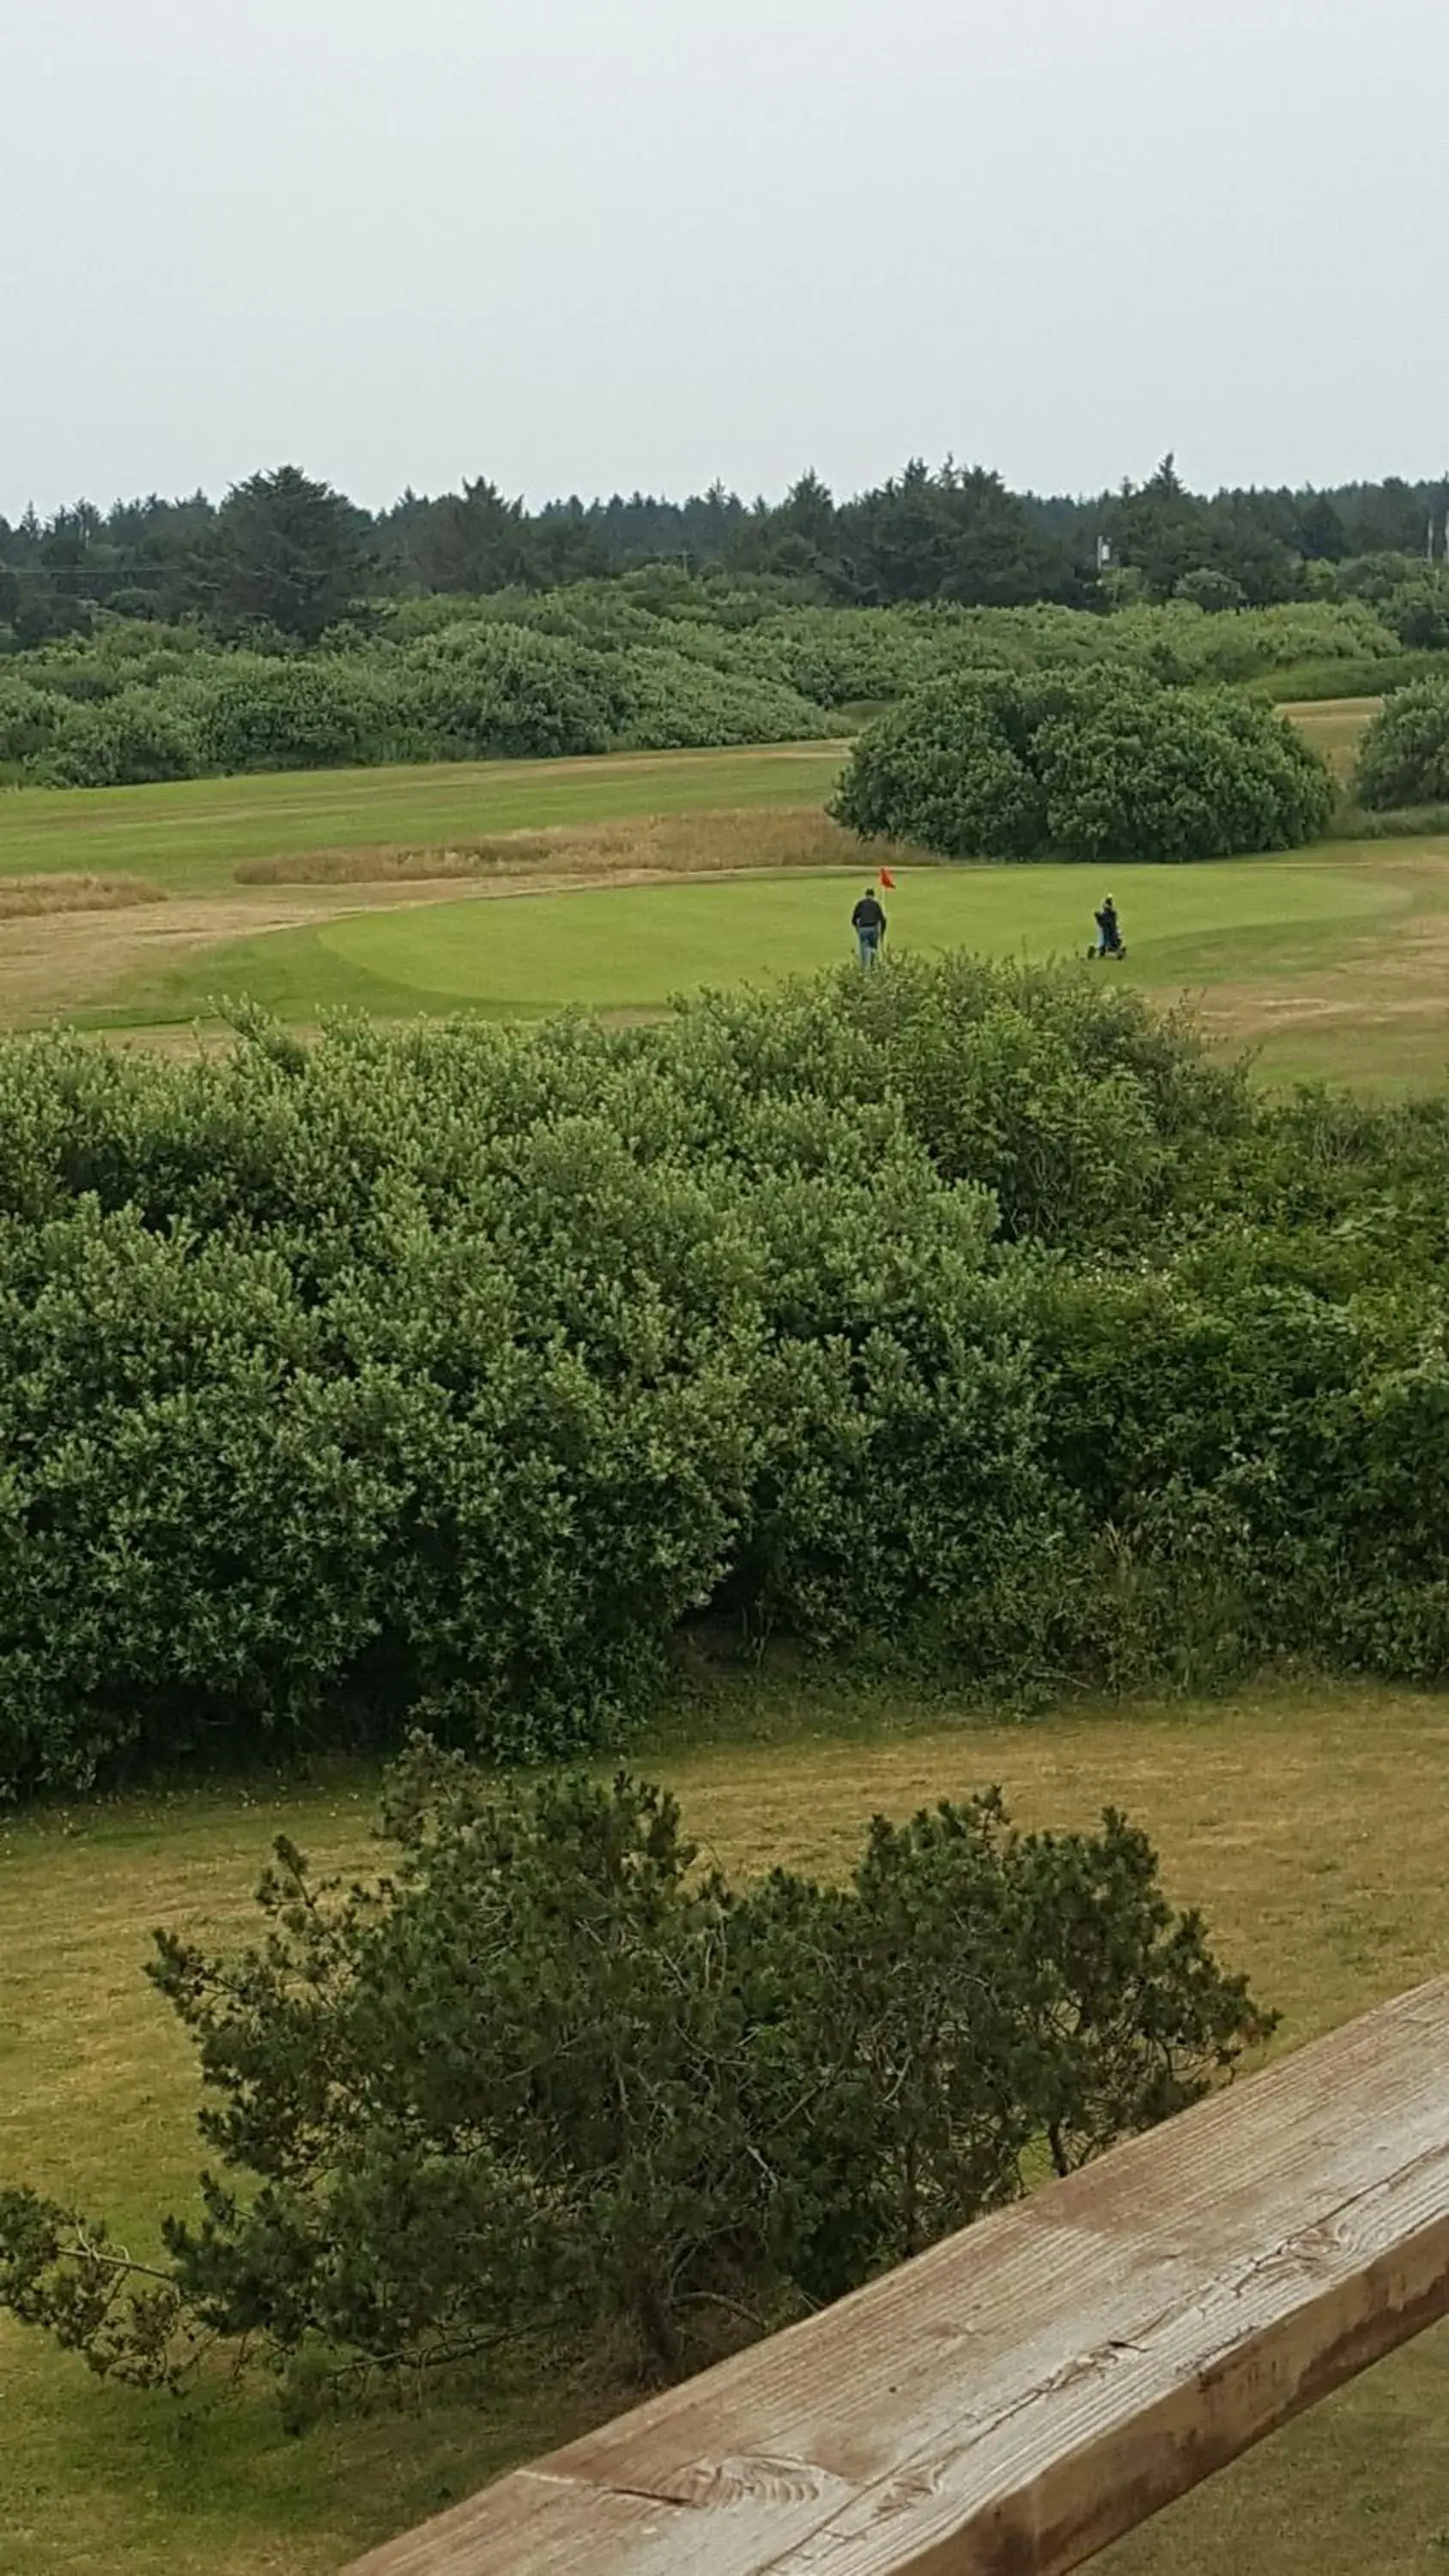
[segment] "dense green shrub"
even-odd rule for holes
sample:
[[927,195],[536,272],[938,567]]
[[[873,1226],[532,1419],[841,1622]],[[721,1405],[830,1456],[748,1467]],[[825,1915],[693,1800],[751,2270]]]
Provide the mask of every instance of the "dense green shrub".
[[148,688],[217,656],[217,642],[199,627],[166,625],[107,615],[99,618],[90,634],[48,644],[12,658],[6,668],[21,673],[36,687],[81,703],[95,703],[133,688]]
[[79,786],[125,785],[192,776],[211,764],[204,734],[186,706],[169,703],[165,692],[138,688],[119,692],[95,704],[75,707],[59,735],[45,770],[54,784]]
[[[315,1089],[273,1068],[204,1099],[178,1175],[164,1136],[87,1138],[86,1166],[109,1198],[0,1235],[6,1459],[3,1771],[11,1778],[84,1776],[132,1741],[177,1755],[218,1734],[393,1726],[412,1708],[449,1732],[525,1755],[596,1737],[656,1685],[670,1631],[734,1575],[755,1609],[823,1642],[856,1632],[865,1602],[887,1624],[959,1584],[986,1663],[1000,1662],[1024,1568],[1016,1534],[1042,1505],[1012,1290],[986,1274],[990,1206],[977,1192],[944,1193],[889,1106],[876,1115],[870,1167],[841,1170],[839,1111],[746,1118],[726,1158],[682,1152],[643,1083],[614,1084],[609,1065],[539,1067],[555,1097],[526,1112],[479,1094],[477,1057],[412,1086],[394,1060],[347,1105],[347,1066],[335,1058]],[[438,1117],[423,1158],[457,1157],[451,1184],[431,1190],[388,1143],[388,1122]],[[341,1177],[329,1170],[340,1114],[351,1137]]]
[[0,2304],[123,2379],[174,2384],[217,2337],[259,2350],[296,2383],[435,2368],[531,2334],[575,2350],[621,2334],[654,2371],[675,2372],[838,2295],[1021,2192],[1032,2171],[1065,2171],[1202,2096],[1272,2024],[1209,1951],[1201,1923],[1167,1905],[1147,1838],[1110,1812],[1096,1834],[1018,1836],[995,1793],[894,1826],[877,1818],[850,1883],[830,1889],[782,1872],[743,1892],[697,1872],[672,1798],[622,1776],[608,1789],[578,1776],[499,1796],[479,1774],[418,1745],[390,1784],[387,1822],[400,1849],[390,1878],[370,1890],[317,1884],[285,1843],[261,1888],[267,1943],[230,1962],[163,1934],[151,1974],[198,2046],[208,2101],[200,2126],[224,2173],[203,2177],[201,2223],[167,2219],[165,2270],[133,2269],[104,2228],[26,2190],[0,2191]]
[[1399,553],[1368,555],[1338,568],[1338,582],[1354,599],[1367,604],[1410,652],[1439,652],[1449,646],[1449,569],[1425,561],[1422,556]]
[[1240,1076],[1207,1058],[1181,1022],[1145,1013],[1136,992],[1043,968],[1008,969],[959,953],[936,960],[901,958],[887,977],[830,979],[769,996],[707,995],[651,1041],[650,1053],[666,1056],[671,1087],[688,1090],[695,1142],[737,1152],[761,1106],[783,1098],[803,1134],[802,1100],[834,1116],[829,1159],[835,1169],[852,1146],[875,1154],[879,1112],[894,1100],[941,1177],[989,1188],[1004,1236],[1074,1247],[1138,1243],[1169,1206],[1190,1193],[1197,1158],[1250,1129],[1251,1118]]
[[697,656],[642,647],[627,654],[617,680],[620,716],[614,739],[619,748],[683,748],[821,737],[839,729],[813,702],[785,680],[732,667],[718,668]]
[[195,734],[201,769],[226,772],[350,765],[398,756],[398,738],[390,695],[378,675],[323,656],[270,656],[239,652],[209,658],[191,677],[168,685],[169,704]]
[[1370,723],[1361,745],[1354,783],[1357,799],[1370,810],[1422,807],[1449,799],[1449,686],[1441,680],[1423,680],[1393,693]]
[[1380,612],[1409,651],[1439,653],[1449,648],[1449,580],[1442,570],[1427,570],[1420,576],[1395,588],[1382,605]]
[[1134,648],[1142,665],[1164,680],[1234,683],[1306,663],[1352,663],[1393,655],[1396,640],[1371,607],[1361,601],[1287,603],[1225,614],[1209,614],[1185,601],[1159,609],[1133,608],[1106,622]]
[[826,707],[892,700],[935,675],[951,639],[963,632],[959,619],[944,620],[936,632],[926,619],[886,609],[795,611],[764,618],[739,640],[737,658]]
[[19,674],[0,668],[0,764],[14,765],[21,774],[39,780],[49,774],[54,753],[74,729],[75,712],[67,697],[37,685]]
[[386,665],[384,675],[419,757],[458,758],[548,756],[605,751],[610,745],[620,712],[609,666],[593,652],[512,625],[455,625],[424,639]]
[[[972,674],[923,689],[870,725],[859,739],[829,811],[865,837],[892,835],[951,856],[1029,859],[1048,847],[1046,797],[1028,756],[1031,722],[1021,711],[1042,697],[1048,685],[1000,673]],[[1064,684],[1049,684],[1049,694],[1059,701]]]
[[1122,691],[1105,694],[1098,710],[1068,711],[1043,726],[1039,750],[1050,841],[1082,857],[1129,856],[1179,861],[1300,845],[1321,835],[1331,819],[1335,800],[1332,781],[1322,761],[1285,721],[1230,690],[1178,691],[1140,698]]
[[882,716],[862,734],[830,810],[861,834],[913,841],[951,857],[1194,860],[1296,845],[1324,831],[1333,811],[1333,787],[1323,763],[1274,712],[1232,691],[1168,689],[1120,676],[994,673],[972,673],[922,690]]
[[410,1720],[497,1756],[557,1755],[608,1736],[656,1694],[679,1626],[702,1611],[850,1657],[926,1659],[972,1691],[1037,1695],[1074,1683],[1222,1673],[1282,1650],[1427,1679],[1449,1670],[1449,1451],[1438,1439],[1449,1123],[1442,1111],[1266,1107],[1126,988],[1090,976],[946,958],[749,997],[708,997],[660,1028],[335,1027],[310,1048],[257,1021],[230,1057],[188,1066],[113,1056],[59,1036],[0,1048],[0,1779],[11,1792],[275,1744],[393,1740]]

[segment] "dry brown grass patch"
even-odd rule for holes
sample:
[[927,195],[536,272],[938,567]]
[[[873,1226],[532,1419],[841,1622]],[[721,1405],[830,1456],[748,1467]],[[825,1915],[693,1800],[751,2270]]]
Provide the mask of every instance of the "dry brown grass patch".
[[1377,696],[1337,700],[1282,704],[1276,711],[1295,725],[1313,749],[1319,751],[1339,784],[1346,785],[1353,772],[1364,730],[1383,703]]
[[82,911],[116,910],[166,902],[165,890],[143,879],[131,876],[56,873],[0,877],[0,919]]
[[[332,848],[243,863],[236,869],[236,881],[249,884],[344,884],[456,878],[526,878],[536,876],[587,881],[642,875],[677,876],[777,869],[847,868],[862,864],[859,839],[817,809],[766,808],[700,810],[470,838],[436,845]],[[866,867],[907,859],[919,866],[924,854],[883,843],[872,847]]]

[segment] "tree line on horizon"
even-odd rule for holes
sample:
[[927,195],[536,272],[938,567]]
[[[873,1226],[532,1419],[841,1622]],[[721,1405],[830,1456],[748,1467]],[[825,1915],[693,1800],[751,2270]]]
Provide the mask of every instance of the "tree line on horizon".
[[[1449,480],[1360,482],[1327,490],[1250,488],[1193,494],[1168,455],[1147,482],[1086,499],[1012,492],[994,471],[913,461],[880,485],[840,502],[813,471],[800,476],[781,502],[745,502],[719,484],[680,503],[645,494],[553,501],[533,512],[483,477],[436,497],[408,492],[377,515],[291,465],[250,477],[223,496],[121,500],[105,511],[84,499],[43,519],[29,508],[15,524],[0,516],[0,649],[18,651],[90,629],[98,613],[169,622],[196,618],[226,637],[268,627],[306,643],[373,600],[544,591],[657,563],[780,583],[782,593],[826,605],[879,606],[938,600],[976,608],[1052,603],[1090,609],[1185,598],[1211,610],[1373,592],[1389,565],[1400,587],[1426,559],[1449,560]],[[1449,641],[1449,611],[1438,600],[1426,614],[1436,631],[1405,639],[1433,648]]]

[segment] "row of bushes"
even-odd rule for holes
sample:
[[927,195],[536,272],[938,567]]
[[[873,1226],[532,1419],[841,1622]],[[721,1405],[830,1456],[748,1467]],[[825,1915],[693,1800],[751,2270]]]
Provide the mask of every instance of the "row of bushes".
[[1310,662],[1322,665],[1397,662],[1401,641],[1376,607],[1361,601],[1302,603],[1214,616],[1184,601],[1104,615],[1051,605],[1009,609],[968,609],[940,603],[866,610],[781,605],[771,585],[698,581],[657,568],[622,582],[586,583],[542,595],[504,592],[485,599],[434,598],[401,603],[383,616],[378,637],[399,642],[464,623],[507,622],[607,651],[650,643],[709,659],[725,652],[732,665],[784,682],[826,707],[892,699],[961,668],[1125,667],[1175,685],[1267,679]]
[[707,999],[656,1030],[337,1027],[309,1051],[258,1023],[228,1059],[185,1067],[109,1057],[57,1036],[0,1053],[0,1775],[12,1792],[261,1742],[389,1740],[412,1720],[498,1756],[553,1755],[606,1736],[655,1694],[679,1630],[700,1612],[853,1657],[922,1658],[993,1694],[1219,1672],[1279,1650],[1424,1677],[1449,1665],[1442,1263],[1449,1122],[1442,1111],[1268,1110],[1120,987],[954,959],[752,999]]
[[584,754],[631,747],[685,747],[799,738],[831,732],[832,718],[783,683],[646,646],[610,655],[509,625],[472,624],[444,630],[398,652],[272,656],[247,652],[195,656],[179,670],[97,699],[73,696],[14,673],[0,677],[0,760],[30,780],[80,786],[113,785],[220,772],[474,758]]
[[688,747],[823,736],[844,727],[841,710],[895,700],[953,674],[979,669],[1111,671],[1176,685],[1263,680],[1309,661],[1351,671],[1398,654],[1398,641],[1364,602],[1305,604],[1214,616],[1184,602],[1104,616],[1048,607],[1014,610],[781,608],[769,585],[738,586],[657,575],[634,582],[583,584],[550,595],[408,602],[382,614],[374,630],[336,629],[317,650],[220,650],[198,630],[107,620],[93,637],[10,656],[0,668],[0,776],[81,787],[260,769]]

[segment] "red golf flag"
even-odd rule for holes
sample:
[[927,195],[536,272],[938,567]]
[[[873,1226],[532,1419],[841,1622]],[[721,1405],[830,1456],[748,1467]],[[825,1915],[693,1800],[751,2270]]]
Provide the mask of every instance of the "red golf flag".
[[879,883],[883,889],[895,891],[895,880],[889,869],[883,866],[879,869]]

